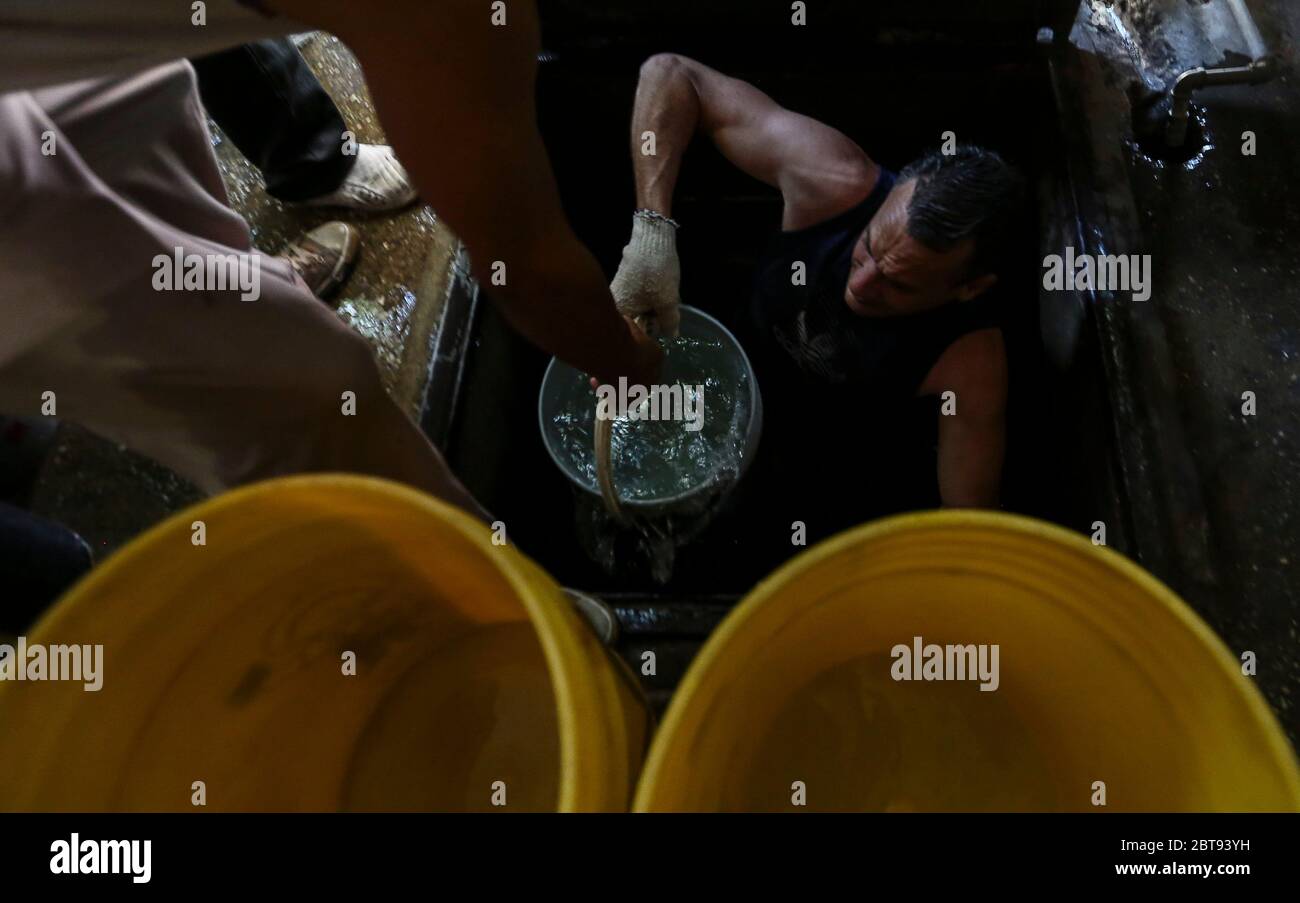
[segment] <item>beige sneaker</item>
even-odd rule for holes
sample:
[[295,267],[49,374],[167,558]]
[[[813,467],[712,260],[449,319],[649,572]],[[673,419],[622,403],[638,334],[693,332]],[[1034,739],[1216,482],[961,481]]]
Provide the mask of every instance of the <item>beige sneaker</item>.
[[406,171],[388,146],[366,144],[359,147],[356,160],[350,173],[338,189],[329,194],[299,202],[298,206],[317,207],[338,207],[368,213],[390,212],[407,207],[417,199],[417,192]]
[[299,237],[279,256],[286,259],[315,295],[323,300],[337,290],[346,280],[354,267],[360,251],[360,232],[354,226],[338,221],[333,221],[321,225]]

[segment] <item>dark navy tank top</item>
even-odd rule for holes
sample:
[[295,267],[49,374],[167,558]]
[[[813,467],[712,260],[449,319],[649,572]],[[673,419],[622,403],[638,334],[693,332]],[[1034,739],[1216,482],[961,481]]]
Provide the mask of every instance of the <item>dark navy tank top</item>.
[[[986,296],[917,314],[889,317],[864,317],[853,312],[844,301],[853,247],[895,183],[896,175],[882,168],[876,185],[868,197],[852,209],[814,226],[777,234],[759,263],[750,316],[763,356],[791,364],[813,383],[843,387],[883,402],[899,403],[912,397],[944,351],[963,334],[1000,324],[994,303]],[[792,284],[793,264],[805,264],[806,285]]]

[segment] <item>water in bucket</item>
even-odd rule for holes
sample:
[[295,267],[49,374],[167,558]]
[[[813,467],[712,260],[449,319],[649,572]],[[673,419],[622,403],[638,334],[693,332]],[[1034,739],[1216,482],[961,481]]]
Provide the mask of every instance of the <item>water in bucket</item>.
[[594,445],[597,399],[587,376],[555,359],[544,377],[538,404],[542,438],[554,462],[577,489],[575,521],[580,546],[609,573],[646,568],[656,582],[665,583],[671,578],[676,549],[694,539],[714,518],[732,487],[743,475],[756,453],[762,422],[762,402],[755,377],[742,347],[723,325],[702,311],[683,305],[679,337],[663,340],[665,360],[658,387],[669,395],[668,414],[703,414],[693,420],[690,416],[664,417],[665,405],[661,393],[657,419],[641,416],[647,405],[634,406],[635,415],[618,408],[612,431],[611,452],[612,479],[620,500],[623,518],[614,518],[605,508],[598,486]]
[[[735,475],[743,452],[749,415],[749,375],[720,339],[680,337],[664,340],[665,362],[657,398],[629,405],[630,410],[618,411],[612,428],[611,461],[620,499],[631,501],[662,501],[688,494]],[[560,394],[553,421],[560,454],[583,480],[594,487],[597,479],[594,446],[596,398],[584,374],[573,371],[559,384]]]

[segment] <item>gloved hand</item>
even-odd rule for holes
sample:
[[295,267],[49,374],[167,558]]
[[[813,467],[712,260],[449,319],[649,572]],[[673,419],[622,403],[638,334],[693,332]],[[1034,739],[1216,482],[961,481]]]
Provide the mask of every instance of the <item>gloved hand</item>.
[[637,210],[634,216],[631,238],[623,250],[622,260],[611,285],[611,291],[621,314],[634,320],[651,336],[676,336],[680,325],[680,269],[675,240],[677,225],[667,218]]

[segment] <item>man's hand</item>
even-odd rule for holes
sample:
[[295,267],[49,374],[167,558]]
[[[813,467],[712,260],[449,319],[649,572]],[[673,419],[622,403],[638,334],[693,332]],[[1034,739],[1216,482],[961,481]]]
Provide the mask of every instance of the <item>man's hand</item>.
[[[625,316],[624,320],[631,338],[633,351],[632,356],[620,369],[629,381],[629,385],[641,385],[649,387],[657,382],[664,355],[662,349],[655,338],[646,332],[637,321]],[[597,376],[592,376],[589,381],[594,391],[606,382]]]
[[636,322],[650,336],[677,336],[680,323],[680,269],[675,240],[676,225],[664,217],[639,210],[634,216],[631,239],[623,250],[622,260],[610,288],[620,313]]
[[664,355],[663,351],[656,339],[645,331],[634,319],[627,321],[633,344],[633,358],[623,369],[627,374],[630,383],[650,387],[658,381]]

